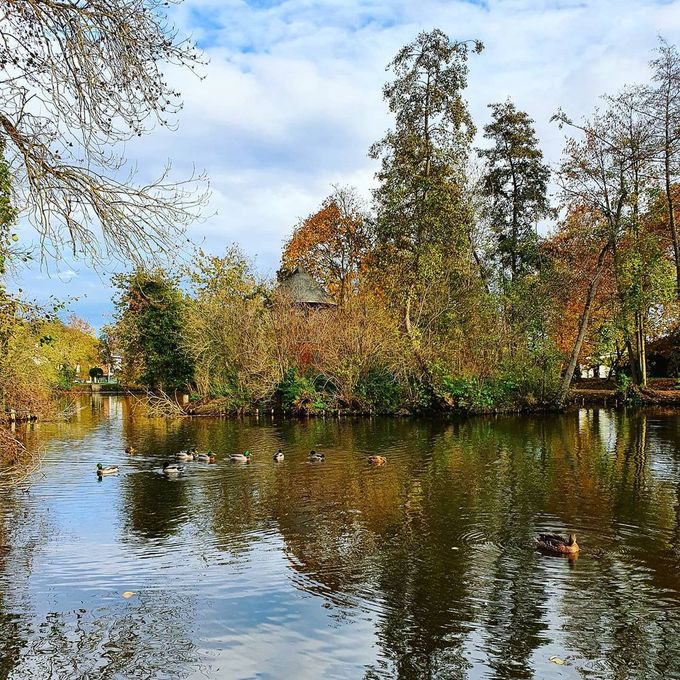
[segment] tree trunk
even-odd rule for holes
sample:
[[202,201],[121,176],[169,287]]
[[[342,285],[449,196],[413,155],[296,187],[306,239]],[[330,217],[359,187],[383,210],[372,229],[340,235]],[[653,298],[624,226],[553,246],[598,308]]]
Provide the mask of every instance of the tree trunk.
[[666,149],[665,160],[665,188],[666,200],[669,217],[669,223],[672,239],[674,251],[674,256],[676,272],[676,298],[680,300],[680,244],[677,227],[674,214],[674,206],[672,194],[671,172],[670,163],[670,153]]
[[596,269],[593,277],[589,285],[585,305],[579,323],[579,328],[576,340],[571,353],[570,359],[554,400],[557,406],[562,406],[565,402],[568,395],[571,384],[587,329],[590,315],[597,291],[598,286],[604,270],[606,259],[606,255],[610,248],[610,242],[607,242],[601,251],[598,257]]

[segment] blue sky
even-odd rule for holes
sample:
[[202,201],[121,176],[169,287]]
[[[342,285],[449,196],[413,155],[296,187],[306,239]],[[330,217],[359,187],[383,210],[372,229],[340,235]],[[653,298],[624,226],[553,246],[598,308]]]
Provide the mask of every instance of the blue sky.
[[[548,162],[557,163],[565,134],[548,120],[560,106],[574,118],[590,114],[600,95],[647,77],[647,63],[661,33],[671,42],[680,43],[680,0],[657,2],[639,0],[490,0],[477,2],[454,0],[187,0],[172,11],[179,30],[192,35],[210,59],[202,81],[183,71],[169,74],[186,101],[175,131],[160,129],[125,150],[139,166],[141,177],[153,177],[171,157],[176,176],[188,175],[194,166],[209,173],[213,190],[206,220],[191,227],[190,237],[209,251],[219,253],[236,241],[266,276],[276,272],[282,244],[297,220],[314,211],[335,183],[354,185],[368,199],[376,165],[366,156],[370,143],[381,137],[391,122],[380,94],[387,64],[399,48],[422,30],[438,27],[457,39],[482,39],[487,49],[472,59],[467,99],[479,128],[488,121],[487,104],[510,97],[533,117]],[[45,299],[51,294],[80,298],[70,307],[97,327],[111,319],[109,273],[93,273],[85,263],[63,263],[40,272],[36,267],[23,273],[12,283],[34,298]]]

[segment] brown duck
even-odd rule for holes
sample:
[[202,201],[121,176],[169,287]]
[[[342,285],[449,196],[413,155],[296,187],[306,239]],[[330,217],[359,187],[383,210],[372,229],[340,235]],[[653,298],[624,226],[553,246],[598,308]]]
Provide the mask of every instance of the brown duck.
[[386,457],[377,455],[372,455],[367,458],[367,459],[370,464],[373,465],[377,466],[384,465],[387,461]]
[[554,554],[577,555],[580,549],[577,542],[575,533],[570,533],[567,539],[560,535],[556,534],[544,534],[542,533],[537,536],[536,541],[537,547],[542,550]]

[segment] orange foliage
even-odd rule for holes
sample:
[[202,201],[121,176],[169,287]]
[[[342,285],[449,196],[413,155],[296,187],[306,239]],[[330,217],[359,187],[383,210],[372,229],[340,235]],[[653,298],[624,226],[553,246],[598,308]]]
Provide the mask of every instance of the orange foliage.
[[[545,243],[544,250],[553,271],[554,286],[553,293],[555,306],[563,311],[559,317],[554,339],[559,350],[566,355],[570,353],[574,344],[588,289],[596,269],[598,256],[605,243],[604,237],[597,235],[599,230],[592,225],[599,220],[599,215],[584,207],[580,206],[572,208],[566,218],[559,226],[557,233]],[[589,331],[583,344],[581,356],[588,356],[591,351],[594,332],[610,318],[616,288],[611,257],[598,288],[590,318]]]
[[366,222],[360,203],[353,191],[346,189],[336,189],[334,193],[325,200],[319,210],[299,223],[284,248],[282,259],[283,269],[291,272],[298,264],[324,286],[329,295],[340,305],[344,304],[352,294],[358,290],[359,280],[370,243]]

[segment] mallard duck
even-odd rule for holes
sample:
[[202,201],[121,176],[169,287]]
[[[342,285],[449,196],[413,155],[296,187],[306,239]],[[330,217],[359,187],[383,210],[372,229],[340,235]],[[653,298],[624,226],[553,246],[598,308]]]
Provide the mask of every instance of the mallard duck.
[[206,452],[208,453],[203,453],[197,454],[197,460],[202,462],[215,463],[216,461],[216,455],[211,451]]
[[372,455],[367,458],[367,459],[370,464],[375,466],[379,466],[384,465],[387,461],[386,457],[377,455]]
[[229,454],[229,461],[240,462],[248,462],[251,456],[250,450],[247,450],[242,453],[238,454]]
[[317,450],[311,450],[309,454],[309,457],[310,461],[325,461],[326,457],[324,453],[316,451]]
[[118,466],[109,465],[104,467],[100,462],[97,466],[96,471],[98,476],[117,474],[119,470]]
[[578,553],[580,549],[576,539],[576,533],[570,533],[567,539],[560,535],[556,534],[546,534],[540,533],[536,539],[536,544],[539,549],[555,554],[561,554],[574,555]]
[[194,453],[190,451],[179,451],[175,456],[176,460],[189,461],[193,461],[195,457]]
[[284,454],[280,448],[273,456],[273,460],[276,462],[279,462],[284,460]]
[[125,449],[125,453],[129,455],[133,455],[136,453],[136,449],[135,448],[131,446],[127,446]]
[[174,463],[165,462],[163,465],[163,472],[167,475],[173,475],[182,473],[184,471],[184,467]]

